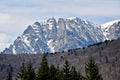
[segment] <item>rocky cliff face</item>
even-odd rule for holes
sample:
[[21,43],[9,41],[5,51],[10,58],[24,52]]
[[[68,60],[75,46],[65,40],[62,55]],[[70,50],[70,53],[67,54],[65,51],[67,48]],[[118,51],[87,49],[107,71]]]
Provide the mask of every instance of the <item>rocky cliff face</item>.
[[83,47],[87,47],[89,45],[94,44],[100,42],[102,42],[107,39],[115,39],[119,37],[120,37],[120,22],[115,23],[110,26],[112,27],[102,27],[104,26],[103,24],[101,28],[101,25],[95,24],[86,20],[75,17],[73,18],[61,18],[57,19],[53,18],[48,18],[50,19],[40,22],[36,22],[32,25],[28,26],[28,28],[24,31],[22,35],[18,37],[10,47],[5,49],[2,53],[6,53],[7,54],[11,53],[15,54],[28,53],[34,53],[34,54],[38,53],[55,52],[65,51],[71,49],[79,48]]

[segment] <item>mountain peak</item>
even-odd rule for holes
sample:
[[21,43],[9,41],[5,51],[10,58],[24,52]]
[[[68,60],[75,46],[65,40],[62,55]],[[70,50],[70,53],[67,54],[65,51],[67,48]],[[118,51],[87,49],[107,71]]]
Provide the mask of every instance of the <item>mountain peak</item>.
[[102,27],[105,28],[111,26],[115,23],[116,23],[120,22],[120,19],[112,21],[102,24]]
[[[74,49],[78,48],[87,47],[89,45],[95,44],[96,43],[105,41],[108,36],[104,35],[104,32],[103,27],[101,31],[100,25],[98,25],[84,19],[81,19],[77,17],[74,17],[70,18],[61,18],[57,19],[53,18],[48,18],[50,19],[39,22],[35,22],[33,25],[29,25],[28,27],[20,37],[16,39],[12,45],[8,48],[3,51],[3,53],[12,53],[16,54],[25,53],[36,53],[57,52],[66,51],[70,49]],[[114,24],[115,28],[113,33],[117,34],[119,31],[118,31],[120,23],[118,24]],[[116,39],[119,35],[120,37],[119,33],[116,37]],[[114,39],[114,37],[111,38]]]
[[39,22],[35,22],[34,24],[40,26],[40,23]]
[[101,25],[102,30],[107,39],[108,40],[120,38],[120,19],[118,20],[111,21],[107,23]]

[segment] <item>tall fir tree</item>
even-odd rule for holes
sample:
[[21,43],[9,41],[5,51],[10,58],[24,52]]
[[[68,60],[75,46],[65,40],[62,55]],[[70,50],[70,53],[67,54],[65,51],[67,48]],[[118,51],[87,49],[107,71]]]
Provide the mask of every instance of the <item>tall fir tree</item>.
[[26,68],[24,62],[22,62],[22,63],[16,77],[16,80],[26,80]]
[[26,80],[35,80],[35,73],[31,62],[29,62],[29,63],[26,70]]
[[70,80],[71,72],[69,62],[66,60],[63,66],[63,80]]
[[56,74],[57,80],[63,80],[63,79],[62,76],[63,78],[63,73],[61,72],[64,72],[60,69],[58,65],[57,66],[56,68],[57,72]]
[[100,74],[99,73],[98,67],[93,58],[91,57],[88,61],[85,66],[86,78],[86,80],[102,80],[102,78]]
[[46,54],[43,54],[42,61],[40,67],[39,67],[36,79],[39,80],[48,80],[49,78],[49,68],[46,57]]
[[57,68],[53,65],[51,65],[49,71],[49,80],[59,80],[58,74],[59,76]]

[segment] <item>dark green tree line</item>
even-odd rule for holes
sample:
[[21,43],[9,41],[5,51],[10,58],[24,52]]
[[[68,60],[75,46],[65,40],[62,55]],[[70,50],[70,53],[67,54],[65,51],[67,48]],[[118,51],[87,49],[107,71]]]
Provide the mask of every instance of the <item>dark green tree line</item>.
[[18,72],[16,76],[16,80],[35,80],[35,73],[31,62],[30,61],[28,65],[27,63],[27,67],[26,67],[24,62],[23,61]]
[[81,75],[81,73],[75,70],[77,69],[73,66],[71,67],[68,61],[66,59],[65,63],[64,63],[62,68],[60,70],[57,66],[57,69],[56,66],[52,65],[49,68],[47,61],[45,53],[42,58],[42,60],[40,64],[40,66],[37,73],[35,74],[32,64],[33,63],[29,63],[27,66],[27,68],[23,62],[22,65],[21,65],[17,75],[16,80],[103,80],[100,74],[99,73],[98,67],[97,66],[93,58],[90,58],[85,65],[85,71],[86,75],[85,77]]

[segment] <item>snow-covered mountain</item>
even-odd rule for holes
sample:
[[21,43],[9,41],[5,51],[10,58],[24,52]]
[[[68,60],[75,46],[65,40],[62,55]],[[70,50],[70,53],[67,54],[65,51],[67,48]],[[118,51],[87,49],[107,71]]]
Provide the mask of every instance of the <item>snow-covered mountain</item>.
[[117,20],[109,22],[106,23],[101,25],[102,30],[104,35],[106,36],[107,40],[110,40],[120,38],[120,19],[118,20]]
[[[102,42],[107,39],[110,39],[112,38],[109,38],[107,33],[106,32],[107,26],[106,28],[103,24],[101,29],[101,25],[95,24],[89,21],[75,17],[73,18],[61,18],[57,19],[53,18],[50,18],[47,20],[39,22],[35,22],[33,25],[29,25],[27,29],[24,31],[22,35],[18,37],[10,47],[5,49],[2,53],[6,53],[7,54],[11,53],[15,54],[26,53],[39,53],[54,52],[65,51],[71,49],[79,48],[83,47],[87,47],[89,45],[94,44],[100,42]],[[118,27],[119,26],[120,28],[120,22],[117,26],[117,23],[113,24],[115,26]],[[110,32],[109,30],[114,29],[112,28],[108,29],[108,30],[109,33]],[[117,32],[113,31],[111,34],[114,32],[117,34]],[[120,31],[118,32],[119,33],[120,33]],[[103,32],[104,30],[104,34]]]

